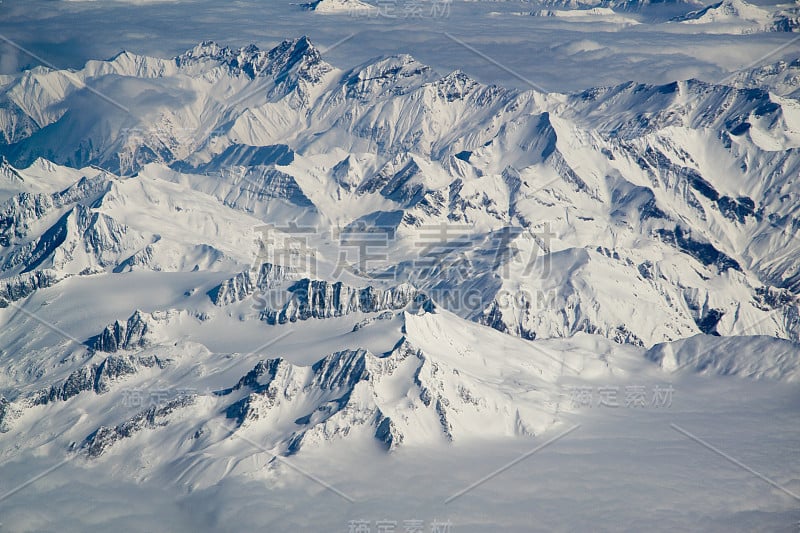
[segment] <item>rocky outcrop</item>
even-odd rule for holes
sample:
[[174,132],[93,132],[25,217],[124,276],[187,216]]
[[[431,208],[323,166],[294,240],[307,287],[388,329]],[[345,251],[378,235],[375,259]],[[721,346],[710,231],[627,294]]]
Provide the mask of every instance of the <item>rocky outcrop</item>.
[[530,421],[521,421],[518,410],[508,408],[506,396],[498,396],[484,385],[447,363],[431,357],[403,338],[391,352],[379,356],[362,349],[341,351],[330,354],[310,367],[295,366],[280,358],[261,361],[233,386],[215,393],[220,399],[233,399],[223,410],[225,417],[238,427],[285,428],[270,435],[273,445],[285,455],[294,454],[304,447],[347,437],[354,433],[372,437],[389,452],[404,443],[417,440],[454,441],[476,431],[475,421],[487,417],[509,428],[530,428]]
[[361,183],[357,190],[357,194],[367,194],[379,191],[382,196],[409,208],[419,202],[427,191],[424,185],[425,181],[422,171],[413,158],[403,157],[398,156],[393,162],[388,163],[378,172]]
[[0,396],[0,433],[6,433],[9,429],[8,422],[7,422],[10,417],[12,410],[11,403],[4,397]]
[[391,419],[379,412],[376,424],[375,438],[381,443],[387,451],[393,450],[402,443],[404,439],[403,435]]
[[106,327],[102,333],[91,338],[86,341],[87,346],[96,351],[112,353],[122,350],[129,350],[143,347],[147,345],[147,336],[149,329],[148,320],[141,311],[136,310],[126,322],[117,321]]
[[135,374],[143,368],[164,368],[169,364],[169,360],[163,360],[154,355],[141,357],[131,356],[109,356],[99,363],[94,364],[80,368],[71,373],[64,381],[53,385],[49,388],[37,392],[32,399],[32,405],[42,405],[58,401],[65,401],[83,392],[92,391],[97,394],[106,393],[110,388],[112,383],[124,377]]
[[281,324],[314,318],[328,318],[342,316],[355,312],[369,313],[390,310],[403,309],[422,294],[409,284],[402,284],[386,289],[381,289],[370,286],[356,289],[341,282],[332,283],[320,280],[302,279],[289,288],[291,295],[288,302],[279,309],[267,309],[262,312],[262,319],[271,324]]
[[205,60],[223,62],[235,73],[244,73],[251,77],[278,77],[285,76],[291,71],[296,71],[299,77],[308,81],[317,81],[323,73],[332,68],[322,61],[319,52],[305,36],[295,39],[287,39],[271,50],[265,51],[252,44],[238,49],[224,47],[212,41],[204,41],[188,51],[175,58],[176,65],[183,67]]
[[185,408],[194,404],[196,399],[195,395],[182,395],[159,406],[152,406],[133,417],[114,427],[101,426],[84,440],[82,448],[86,455],[92,458],[98,457],[105,453],[113,444],[123,439],[128,438],[145,429],[153,429],[167,425],[171,414],[177,410]]
[[39,289],[49,287],[60,281],[64,276],[52,270],[39,270],[4,279],[0,279],[0,308],[8,307],[8,302],[24,299]]
[[92,178],[83,178],[73,185],[62,191],[50,194],[42,193],[20,193],[6,201],[0,208],[0,247],[8,247],[16,240],[24,238],[27,234],[32,224],[46,215],[56,210],[79,202],[90,203],[106,190],[110,184],[103,175]]
[[281,359],[274,359],[260,362],[234,386],[216,394],[225,397],[246,393],[242,398],[229,405],[224,414],[238,426],[251,424],[259,421],[272,420],[288,412],[303,412],[293,421],[299,428],[283,437],[284,454],[290,455],[297,452],[306,443],[343,437],[360,427],[373,426],[372,431],[377,439],[390,447],[402,441],[402,436],[380,410],[370,390],[382,374],[375,356],[363,349],[336,352],[322,359],[310,367],[297,367]]
[[700,241],[693,238],[690,232],[677,225],[674,230],[664,229],[657,230],[656,233],[661,240],[696,259],[706,266],[714,266],[721,272],[730,269],[741,271],[741,267],[737,261],[717,249],[710,243]]
[[222,306],[241,301],[258,291],[265,291],[274,287],[283,281],[296,278],[291,270],[283,266],[270,263],[262,263],[257,274],[251,270],[244,271],[225,281],[207,293],[215,305]]

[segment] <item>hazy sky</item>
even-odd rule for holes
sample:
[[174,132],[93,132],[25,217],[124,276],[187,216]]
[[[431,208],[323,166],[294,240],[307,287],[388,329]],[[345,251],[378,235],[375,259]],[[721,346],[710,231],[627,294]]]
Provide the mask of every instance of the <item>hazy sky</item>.
[[[797,34],[715,35],[694,35],[674,24],[664,24],[665,16],[650,11],[645,17],[653,23],[626,27],[603,23],[582,24],[524,15],[540,7],[527,1],[489,2],[467,2],[456,0],[449,6],[410,8],[408,3],[386,2],[385,16],[371,17],[309,13],[287,0],[187,0],[183,1],[123,0],[70,1],[60,0],[1,0],[0,5],[0,34],[58,67],[79,67],[88,59],[108,58],[123,49],[151,55],[173,56],[203,40],[212,39],[228,45],[257,44],[266,48],[284,39],[306,34],[322,49],[347,39],[324,55],[330,63],[347,68],[382,54],[409,53],[443,73],[459,68],[484,82],[523,87],[531,83],[549,90],[574,90],[632,80],[658,83],[694,77],[713,81],[766,55],[762,62],[772,62],[784,57],[800,55],[800,42],[788,44]],[[0,41],[0,72],[7,73],[40,63],[7,43]],[[688,11],[692,6],[673,7],[673,12]],[[770,55],[771,51],[783,46],[780,52]]]

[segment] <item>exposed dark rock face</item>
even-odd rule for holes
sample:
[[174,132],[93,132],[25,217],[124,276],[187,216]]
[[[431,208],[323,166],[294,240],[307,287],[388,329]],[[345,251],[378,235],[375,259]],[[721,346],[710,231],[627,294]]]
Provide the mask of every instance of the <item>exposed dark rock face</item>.
[[147,340],[146,338],[149,328],[147,321],[141,312],[137,310],[125,323],[118,321],[106,327],[102,333],[87,340],[86,343],[91,349],[102,352],[112,353],[122,350],[129,350],[147,346]]
[[389,417],[385,416],[380,412],[374,437],[383,444],[386,449],[390,451],[394,449],[403,442],[403,436]]
[[701,317],[694,319],[699,329],[704,333],[718,336],[719,334],[716,330],[717,325],[724,315],[724,311],[717,309],[710,309],[706,314]]
[[9,431],[7,420],[10,416],[11,412],[11,405],[9,401],[4,397],[0,396],[0,434]]
[[0,308],[8,307],[8,302],[24,299],[39,289],[49,287],[61,280],[63,276],[52,270],[40,270],[0,280]]
[[657,235],[665,242],[688,254],[707,266],[713,265],[721,271],[730,269],[741,271],[741,268],[737,261],[715,248],[712,244],[699,241],[692,238],[690,233],[677,225],[674,230],[661,229],[656,231]]
[[85,439],[82,448],[89,457],[95,458],[100,456],[115,443],[123,439],[128,438],[145,429],[153,429],[167,425],[169,416],[175,411],[193,405],[196,399],[194,395],[182,395],[160,406],[153,406],[122,423],[112,428],[103,425]]
[[365,400],[364,390],[374,388],[375,382],[395,371],[400,361],[416,353],[402,345],[395,354],[381,359],[364,350],[346,350],[334,353],[320,360],[311,367],[297,367],[280,358],[261,361],[232,387],[216,392],[216,396],[239,396],[235,393],[247,392],[244,396],[229,405],[223,413],[238,426],[270,417],[276,412],[301,406],[309,412],[293,421],[299,427],[285,439],[285,453],[292,456],[306,443],[345,435],[356,426],[371,426],[374,436],[387,450],[392,450],[403,441],[403,434],[373,401]]
[[83,367],[73,372],[62,382],[52,385],[49,389],[44,389],[35,394],[32,399],[32,405],[43,405],[57,401],[65,401],[83,392],[92,391],[98,395],[109,391],[112,383],[124,377],[137,373],[140,369],[157,367],[163,369],[169,364],[169,360],[163,360],[155,356],[144,357],[128,356],[109,356],[99,363]]
[[274,287],[284,280],[296,279],[291,270],[283,266],[270,263],[262,263],[257,274],[250,270],[244,271],[225,281],[207,293],[215,305],[220,306],[228,305],[243,300],[259,291],[265,291]]
[[30,229],[31,224],[57,209],[81,202],[88,204],[109,188],[109,184],[106,178],[102,175],[90,179],[85,177],[73,185],[62,191],[50,194],[42,193],[20,193],[0,205],[0,247],[8,247],[16,240],[24,238]]
[[402,284],[385,290],[372,287],[356,288],[346,285],[341,282],[331,283],[319,280],[302,279],[289,288],[291,295],[289,301],[280,309],[266,309],[261,316],[268,324],[281,324],[314,318],[326,318],[342,316],[354,312],[363,312],[367,313],[401,309],[412,303],[419,293],[414,287],[408,284]]

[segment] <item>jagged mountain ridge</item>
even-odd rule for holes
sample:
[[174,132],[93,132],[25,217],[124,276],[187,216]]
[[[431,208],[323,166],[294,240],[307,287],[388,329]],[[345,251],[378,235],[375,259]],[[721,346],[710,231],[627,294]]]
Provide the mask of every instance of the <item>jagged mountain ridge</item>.
[[609,8],[617,11],[638,12],[647,9],[657,8],[661,7],[673,10],[699,5],[700,3],[694,0],[545,0],[542,4],[548,7],[575,10],[599,7],[600,8]]
[[[534,435],[556,423],[562,395],[554,383],[564,368],[559,355],[532,349],[526,342],[473,324],[460,330],[461,319],[442,310],[418,308],[415,312],[399,310],[392,317],[362,327],[379,329],[379,335],[388,335],[395,347],[378,355],[361,348],[334,351],[309,366],[293,364],[282,358],[259,360],[257,354],[243,354],[232,371],[220,370],[214,362],[215,355],[200,345],[173,343],[162,335],[149,336],[147,327],[165,332],[170,322],[179,318],[175,313],[147,315],[137,311],[125,324],[115,324],[85,342],[92,356],[59,369],[62,377],[46,388],[32,388],[6,403],[0,422],[5,431],[21,430],[44,409],[52,414],[55,425],[62,418],[54,414],[95,397],[114,403],[109,413],[95,413],[67,432],[76,435],[86,430],[86,422],[95,427],[75,442],[92,459],[128,453],[120,445],[156,432],[190,437],[181,446],[210,450],[220,446],[229,430],[269,435],[268,448],[288,456],[307,446],[316,447],[330,441],[367,435],[387,451],[403,444],[468,440],[479,434],[487,436]],[[581,354],[571,354],[568,366],[602,371],[603,363],[594,360],[589,347],[583,347]],[[148,389],[159,396],[140,398],[144,385],[154,382],[170,381],[168,390]],[[200,467],[198,483],[212,482],[213,462]],[[476,346],[489,343],[506,355],[501,359],[490,357]],[[508,403],[508,394],[520,394],[520,402]],[[357,339],[361,332],[354,330],[346,335]],[[310,332],[315,325],[305,322],[303,329]],[[171,462],[171,452],[162,458]],[[99,408],[104,402],[90,402]],[[37,432],[32,439],[45,437]]]
[[379,12],[378,8],[369,3],[358,0],[316,0],[312,2],[299,4],[303,9],[317,13],[324,14],[349,14],[372,15],[376,16]]
[[749,3],[743,0],[723,0],[698,10],[676,17],[672,21],[684,24],[718,26],[711,31],[722,33],[790,32],[796,32],[800,26],[800,14],[796,8],[792,8],[773,11]]
[[[502,266],[470,251],[458,276],[466,275],[480,296],[469,309],[454,309],[464,316],[525,337],[569,335],[577,331],[597,332],[621,341],[648,345],[702,331],[722,333],[744,332],[767,316],[758,294],[771,286],[795,292],[800,274],[794,268],[795,243],[789,230],[798,218],[788,178],[798,167],[795,109],[787,102],[762,90],[729,88],[690,80],[657,87],[631,83],[569,95],[545,95],[483,86],[459,71],[441,78],[409,56],[382,59],[344,72],[327,65],[307,39],[297,39],[265,52],[249,46],[235,51],[207,41],[172,61],[121,55],[106,63],[92,61],[82,75],[156,80],[177,77],[212,93],[198,100],[219,112],[213,94],[219,84],[236,84],[245,97],[220,114],[229,126],[192,129],[192,139],[176,135],[195,122],[174,122],[185,111],[171,110],[169,121],[157,123],[165,145],[180,147],[159,156],[129,183],[101,177],[124,190],[110,191],[81,219],[103,221],[103,229],[75,229],[73,238],[60,242],[67,228],[21,241],[3,255],[8,275],[21,274],[31,264],[75,274],[81,272],[226,268],[245,257],[199,238],[187,251],[180,233],[169,239],[152,227],[126,233],[124,221],[114,219],[113,211],[131,203],[123,200],[138,179],[147,198],[184,186],[269,222],[291,217],[318,229],[333,224],[377,224],[396,236],[408,252],[420,227],[446,222],[469,225],[486,247],[502,227],[522,229],[510,248],[529,252],[546,244],[534,235],[549,225],[560,237],[545,250],[571,264],[574,280],[520,280],[497,271]],[[587,291],[586,265],[618,268],[624,261],[625,283],[664,302],[650,325],[638,326],[635,317],[619,310],[611,295]],[[794,339],[796,310],[784,306],[783,314],[755,331]],[[422,290],[444,292],[455,274],[440,268],[423,280],[403,277]],[[670,267],[653,277],[650,259],[633,249],[644,237]],[[496,291],[521,291],[528,303],[503,311]],[[39,70],[10,83],[9,96],[38,79],[60,75]],[[717,300],[707,281],[724,278],[736,296]],[[126,137],[136,150],[159,154],[147,136]],[[6,207],[9,220],[23,216],[19,197]],[[120,251],[97,251],[92,241],[121,243]],[[94,161],[114,165],[123,160],[118,152]],[[549,309],[526,310],[541,295]],[[84,247],[91,259],[76,261],[75,250]],[[730,179],[716,164],[719,155],[724,161]],[[681,280],[676,291],[675,275],[688,267]],[[413,263],[414,254],[405,253],[405,264]],[[376,158],[370,146],[386,154]]]
[[[233,51],[207,42],[176,60],[135,59],[130,53],[90,67],[110,84],[147,81],[146,90],[193,87],[200,96],[196,109],[177,98],[164,103],[154,136],[135,134],[115,117],[81,132],[99,149],[74,156],[74,137],[65,137],[63,153],[3,166],[0,229],[0,440],[68,450],[97,467],[143,479],[161,476],[190,489],[212,486],[227,476],[257,476],[281,464],[274,457],[317,451],[338,442],[393,452],[399,448],[540,436],[573,416],[566,380],[639,378],[671,383],[673,370],[785,381],[797,380],[798,282],[796,239],[798,151],[796,103],[767,89],[770,81],[755,69],[745,89],[687,80],[661,86],[627,83],[564,96],[482,86],[460,71],[441,77],[409,56],[383,58],[344,72],[328,65],[300,39],[266,52],[247,47]],[[6,148],[24,159],[52,147],[48,131]],[[72,129],[79,106],[47,117],[56,131]],[[444,227],[457,232],[452,243],[430,242],[425,236]],[[382,251],[363,260],[352,254],[365,240]],[[244,98],[229,105],[219,98],[223,88]],[[10,444],[0,454],[9,459],[15,451]],[[215,117],[198,128],[198,117]],[[296,263],[311,252],[314,262]]]

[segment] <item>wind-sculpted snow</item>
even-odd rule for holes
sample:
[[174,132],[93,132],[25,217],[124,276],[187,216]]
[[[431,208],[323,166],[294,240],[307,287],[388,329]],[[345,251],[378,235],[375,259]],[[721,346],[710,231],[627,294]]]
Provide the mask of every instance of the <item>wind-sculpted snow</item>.
[[769,379],[779,381],[795,382],[800,380],[800,363],[797,344],[764,336],[742,337],[730,337],[710,339],[702,336],[697,336],[672,343],[656,345],[646,353],[646,357],[655,362],[665,370],[671,372],[692,372],[757,379]]

